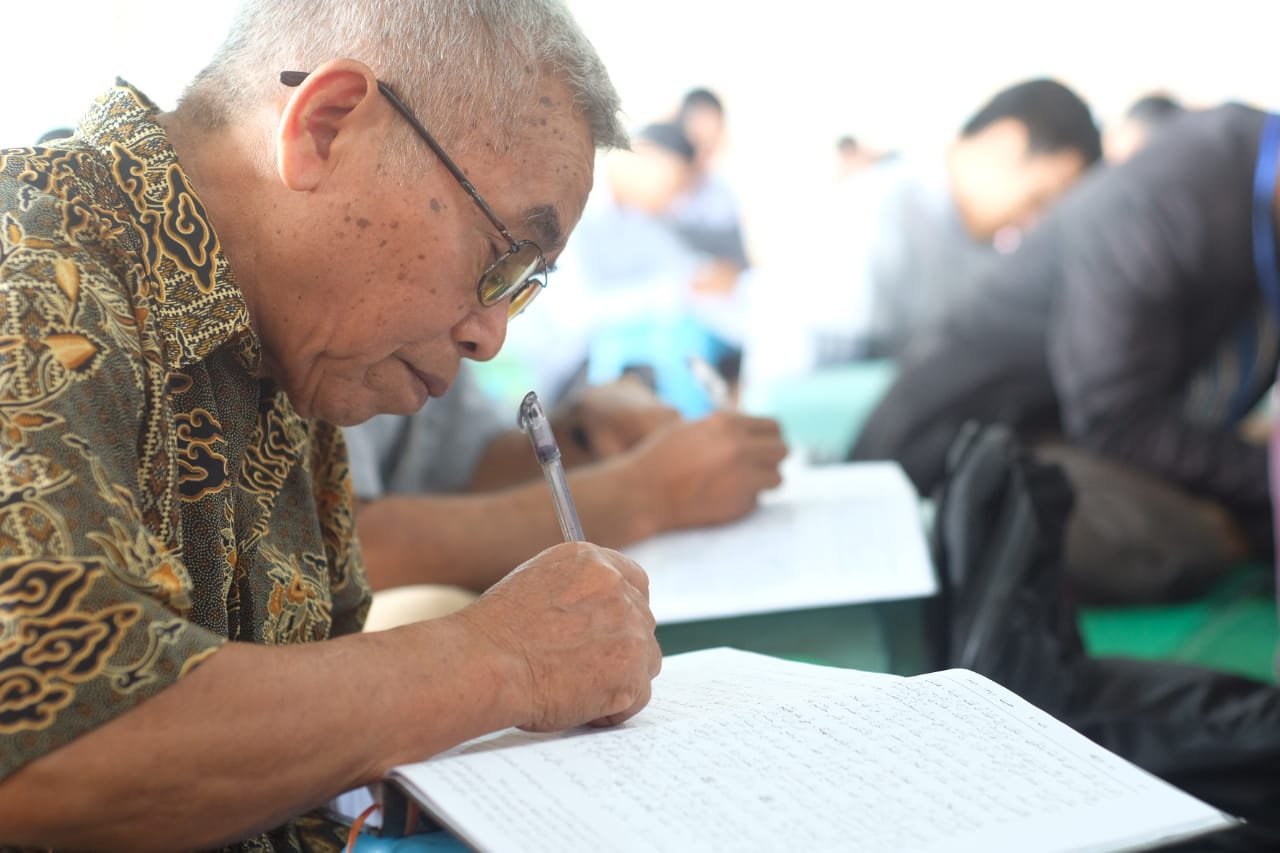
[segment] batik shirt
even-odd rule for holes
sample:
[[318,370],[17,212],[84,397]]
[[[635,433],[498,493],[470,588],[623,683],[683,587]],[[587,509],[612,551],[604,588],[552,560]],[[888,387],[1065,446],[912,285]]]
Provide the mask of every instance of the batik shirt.
[[[267,644],[304,643],[360,630],[369,593],[356,546],[345,448],[335,426],[300,418],[282,392],[257,375],[262,352],[241,293],[203,207],[145,97],[122,82],[96,102],[75,137],[45,148],[0,150],[0,577],[0,777],[124,713],[189,673],[228,640]],[[244,850],[304,849],[333,832],[308,817],[240,846]]]

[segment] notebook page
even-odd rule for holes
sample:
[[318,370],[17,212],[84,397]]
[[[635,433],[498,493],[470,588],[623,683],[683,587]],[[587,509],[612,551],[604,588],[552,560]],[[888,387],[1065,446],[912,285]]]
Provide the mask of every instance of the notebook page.
[[[901,676],[782,661],[766,655],[727,648],[717,648],[665,657],[662,672],[655,681],[652,699],[643,712],[619,727],[600,731],[583,729],[551,733],[534,733],[511,729],[476,738],[438,756],[442,757],[523,746],[529,744],[603,733],[628,731],[637,728],[660,728],[683,720],[703,718],[711,715],[751,713],[791,698],[825,695],[831,691],[833,683],[840,683],[847,692],[868,689],[882,682],[902,681]],[[744,691],[743,684],[752,684],[752,689]]]
[[768,612],[926,596],[937,590],[921,524],[918,496],[896,463],[856,463],[845,465],[790,469],[783,487],[764,496],[759,510],[731,524],[663,534],[623,550],[644,567],[651,577],[651,607],[659,624]]
[[[669,660],[678,677],[655,684],[654,716],[643,715],[631,726],[504,746],[473,744],[452,756],[398,769],[397,775],[465,839],[483,850],[685,850],[772,849],[783,843],[796,849],[892,851],[1106,849],[1222,823],[1220,814],[1125,763],[985,679],[960,671],[906,680],[767,660],[729,666],[725,650],[681,666],[681,655]],[[721,681],[701,696],[686,689],[697,671]]]

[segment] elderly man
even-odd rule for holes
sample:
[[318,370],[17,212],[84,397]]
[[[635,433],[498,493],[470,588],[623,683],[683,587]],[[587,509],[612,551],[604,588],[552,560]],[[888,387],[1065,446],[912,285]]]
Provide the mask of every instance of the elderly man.
[[621,144],[616,95],[595,53],[562,6],[540,0],[367,0],[357,10],[326,0],[254,0],[173,113],[164,114],[124,83],[100,97],[69,141],[0,153],[0,409],[3,480],[0,486],[0,733],[0,821],[4,842],[43,847],[329,849],[340,830],[314,810],[334,794],[486,731],[514,725],[541,730],[621,721],[642,708],[660,663],[642,570],[619,555],[588,544],[561,545],[536,556],[458,615],[378,634],[358,633],[369,596],[355,539],[346,458],[339,429],[381,413],[410,413],[446,391],[462,359],[490,359],[502,344],[507,321],[535,295],[581,212],[591,184],[595,148]]

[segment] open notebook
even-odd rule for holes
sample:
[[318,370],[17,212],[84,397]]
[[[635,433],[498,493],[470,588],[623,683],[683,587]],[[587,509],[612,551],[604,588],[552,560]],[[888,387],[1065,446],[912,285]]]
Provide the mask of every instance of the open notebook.
[[919,497],[896,462],[874,462],[814,467],[787,467],[783,487],[763,496],[759,510],[740,520],[723,526],[667,533],[625,549],[650,575],[651,607],[659,624],[849,604],[929,596],[937,589],[922,526]]
[[651,705],[621,727],[546,735],[507,731],[469,742],[441,756],[394,770],[390,779],[469,846],[491,851],[699,851],[780,849],[943,853],[947,851],[1097,851],[1131,849],[1223,828],[1233,820],[1101,748],[989,680],[968,671],[954,670],[907,678],[795,663],[728,648],[670,656],[655,684]]

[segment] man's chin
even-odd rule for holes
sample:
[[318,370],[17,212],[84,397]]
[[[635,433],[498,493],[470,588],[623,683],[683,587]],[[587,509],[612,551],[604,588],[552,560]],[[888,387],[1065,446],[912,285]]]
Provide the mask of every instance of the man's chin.
[[420,401],[416,400],[381,401],[371,402],[365,407],[347,405],[349,406],[337,407],[328,417],[321,413],[318,417],[336,425],[344,427],[356,426],[378,415],[410,416],[421,410],[430,400],[429,396]]

